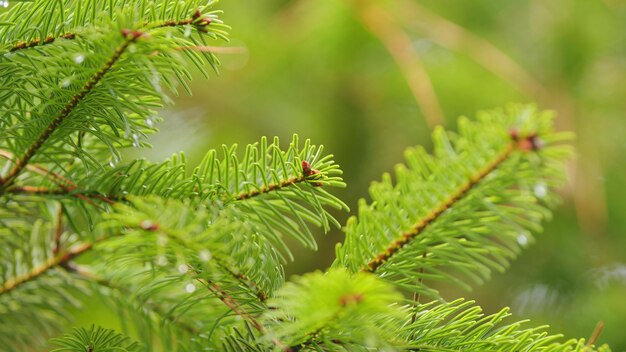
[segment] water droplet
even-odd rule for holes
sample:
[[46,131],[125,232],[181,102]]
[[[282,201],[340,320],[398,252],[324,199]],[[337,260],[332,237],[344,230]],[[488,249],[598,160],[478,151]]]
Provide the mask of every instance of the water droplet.
[[71,82],[71,80],[68,76],[68,78],[64,78],[60,83],[60,85],[62,88],[66,88],[70,86]]
[[199,252],[199,256],[200,260],[204,261],[205,262],[209,262],[207,261],[211,260],[212,256],[211,252],[208,250],[205,249]]
[[149,127],[153,127],[154,125],[154,120],[153,122],[152,118],[148,117],[145,121],[147,126]]
[[166,235],[162,234],[157,237],[157,245],[163,247],[164,247],[167,245],[168,241],[168,239]]
[[534,193],[536,197],[540,198],[544,198],[547,194],[548,189],[546,184],[544,183],[539,183],[534,186]]
[[133,141],[133,147],[139,148],[138,147],[140,146],[139,139],[138,135],[133,133],[132,135]]
[[79,54],[75,56],[74,61],[78,64],[80,64],[84,62],[85,58],[86,57],[82,54]]
[[529,240],[527,235],[524,233],[520,233],[517,238],[517,242],[522,246],[526,246],[527,245]]
[[162,95],[163,91],[160,83],[161,81],[161,74],[154,68],[152,68],[151,71],[150,82],[156,92]]
[[156,260],[157,265],[162,266],[166,266],[168,263],[168,261],[166,257],[162,255],[161,255],[157,257],[157,262]]
[[2,4],[3,7],[6,8],[9,6],[9,2],[7,1],[3,1]]
[[184,274],[188,272],[188,266],[185,264],[180,264],[178,267],[178,271],[182,274]]
[[186,26],[184,34],[185,37],[190,37],[192,32],[191,26]]
[[110,161],[109,164],[110,167],[115,167],[116,164],[112,161]]
[[189,293],[193,293],[194,292],[196,288],[194,284],[192,283],[188,283],[185,287],[185,291]]

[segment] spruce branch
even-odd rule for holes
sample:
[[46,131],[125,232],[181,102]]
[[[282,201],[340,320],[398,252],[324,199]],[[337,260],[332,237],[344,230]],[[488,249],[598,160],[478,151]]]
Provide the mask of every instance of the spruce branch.
[[57,36],[49,36],[44,39],[43,40],[39,38],[33,39],[27,42],[23,41],[17,42],[14,46],[9,49],[10,52],[14,52],[18,50],[31,48],[43,45],[52,44],[58,39],[66,39],[70,40],[76,37],[76,33],[67,33]]
[[[212,18],[207,16],[203,17],[199,9],[197,9],[191,18],[179,20],[172,19],[154,23],[146,22],[142,28],[143,29],[148,30],[167,27],[179,27],[189,25],[193,25],[198,30],[207,34],[207,26],[213,22]],[[66,39],[71,40],[75,39],[78,34],[73,32],[69,32],[55,36],[51,35],[43,39],[39,38],[32,39],[29,41],[19,41],[12,46],[9,50],[9,52],[14,52],[19,50],[32,48],[53,43],[59,39]]]
[[[208,279],[199,277],[194,278],[204,286],[216,297],[226,305],[233,312],[248,322],[262,335],[268,334],[265,327],[262,323],[249,313],[225,290],[215,283]],[[285,352],[290,352],[293,350],[278,338],[272,338],[271,341],[275,346]],[[189,270],[197,275],[200,273],[190,267]]]
[[552,131],[550,114],[536,112],[535,107],[511,106],[505,109],[482,113],[477,122],[460,119],[458,134],[438,129],[433,133],[435,148],[434,155],[430,155],[422,148],[408,150],[406,154],[407,166],[399,165],[396,170],[396,183],[392,182],[390,175],[385,174],[382,181],[371,186],[370,193],[374,201],[370,206],[362,200],[359,206],[359,218],[353,217],[347,222],[345,242],[337,247],[337,258],[334,267],[347,267],[352,271],[372,272],[416,294],[439,297],[439,293],[425,281],[449,281],[466,288],[471,288],[462,275],[479,284],[488,278],[492,270],[504,271],[508,264],[531,238],[530,231],[537,232],[541,230],[540,222],[551,215],[548,208],[559,200],[549,192],[564,181],[564,160],[570,156],[569,146],[558,145],[567,136]]
[[36,279],[51,269],[65,264],[80,255],[92,249],[94,243],[82,243],[84,244],[77,245],[51,258],[45,262],[33,268],[27,273],[10,279],[3,283],[0,289],[0,296],[18,288],[21,285],[32,280]]
[[0,194],[17,178],[24,168],[65,119],[92,90],[108,72],[109,72],[131,44],[141,37],[143,33],[137,31],[133,32],[128,31],[123,33],[124,39],[122,43],[114,52],[107,62],[87,81],[79,92],[73,96],[57,116],[53,118],[46,128],[24,154],[15,161],[13,168],[9,171],[8,175],[0,179]]
[[[385,251],[379,254],[364,267],[360,270],[374,273],[381,265],[390,260],[393,255],[409,243],[442,214],[465,196],[468,192],[506,160],[515,149],[515,143],[511,142],[491,161],[475,174],[470,176],[468,180],[460,187],[447,199],[425,217],[415,224],[412,229],[403,233],[399,238],[393,241]],[[526,140],[527,138],[521,139]]]

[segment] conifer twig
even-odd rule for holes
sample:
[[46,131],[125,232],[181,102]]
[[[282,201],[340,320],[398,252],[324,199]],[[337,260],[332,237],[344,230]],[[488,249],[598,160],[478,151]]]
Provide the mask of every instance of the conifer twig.
[[304,182],[307,178],[303,175],[298,177],[294,177],[281,181],[280,183],[270,184],[266,187],[262,186],[256,189],[254,189],[248,192],[242,192],[238,194],[235,198],[235,200],[243,200],[252,198],[258,196],[262,194],[267,193],[281,189],[299,183]]
[[63,208],[59,203],[59,208],[57,212],[57,221],[55,226],[54,239],[52,253],[56,255],[60,251],[61,243],[61,237],[63,233],[64,228],[63,227]]
[[233,270],[223,263],[220,259],[215,258],[217,265],[229,274],[239,282],[246,287],[252,289],[256,297],[263,303],[267,300],[268,296],[264,291],[260,289],[256,283],[246,275],[242,273]]
[[13,186],[6,191],[7,193],[18,194],[47,195],[72,196],[83,200],[95,206],[98,206],[92,200],[99,200],[111,205],[115,204],[118,201],[124,200],[121,198],[109,196],[104,196],[94,191],[81,190],[74,186],[59,188],[50,188],[38,186]]
[[[211,19],[207,17],[203,18],[200,18],[201,14],[197,11],[192,18],[181,20],[167,20],[156,24],[150,23],[145,23],[144,28],[148,30],[157,28],[182,26],[194,24],[198,25],[200,30],[205,26],[211,24]],[[14,52],[23,49],[33,48],[33,47],[55,43],[54,42],[59,39],[66,39],[71,40],[75,39],[78,33],[69,32],[56,36],[49,36],[42,40],[41,38],[36,38],[29,41],[19,41],[9,49],[10,52]]]
[[28,272],[24,274],[8,280],[0,286],[0,295],[7,293],[15,289],[19,286],[23,284],[39,277],[51,269],[63,265],[78,256],[92,249],[94,243],[82,243],[84,244],[77,245],[58,255],[51,258],[45,262],[33,268]]
[[[38,174],[47,178],[52,182],[61,187],[73,186],[73,183],[62,176],[56,173],[51,171],[45,167],[41,165],[37,164],[31,164],[26,165],[26,170],[32,171]],[[0,156],[8,160],[13,160],[13,154],[8,151],[0,149]]]
[[517,150],[528,151],[540,148],[540,142],[536,135],[532,135],[519,137],[515,131],[511,131],[511,140],[496,157],[471,177],[448,198],[411,228],[403,233],[387,247],[387,249],[380,253],[360,270],[366,272],[375,272],[379,267],[385,263],[396,253],[409,243],[420,234],[432,223],[447,210],[459,201],[473,188],[488,175],[504,162],[510,156],[513,151]]
[[596,325],[592,334],[586,344],[586,346],[593,346],[596,342],[603,329],[605,325],[603,321],[599,321]]
[[[260,334],[264,335],[266,332],[265,327],[255,318],[242,307],[238,303],[232,296],[228,294],[225,290],[215,283],[208,279],[202,278],[198,276],[199,272],[189,266],[189,272],[196,274],[195,280],[202,284],[232,311],[239,316],[250,323]],[[284,352],[290,352],[293,350],[278,339],[272,339],[273,344]]]
[[101,80],[113,67],[125,52],[131,43],[135,42],[142,35],[141,31],[131,33],[122,33],[124,40],[105,64],[88,80],[80,91],[70,99],[70,100],[56,117],[50,122],[46,128],[21,157],[16,160],[13,167],[9,173],[5,178],[0,178],[0,185],[6,187],[11,185],[24,168],[35,155],[43,145],[52,135],[62,123],[88,94],[90,93]]
[[54,42],[58,39],[75,39],[76,35],[77,34],[69,32],[56,37],[54,36],[49,36],[42,40],[40,38],[36,38],[30,41],[19,41],[8,51],[13,52],[22,49],[32,48],[38,46],[43,45],[50,44]]

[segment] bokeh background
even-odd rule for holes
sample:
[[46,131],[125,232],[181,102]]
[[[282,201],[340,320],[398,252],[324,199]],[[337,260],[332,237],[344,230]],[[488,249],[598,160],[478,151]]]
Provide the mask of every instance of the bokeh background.
[[[222,54],[221,75],[207,81],[199,77],[191,84],[195,95],[176,98],[176,106],[163,113],[162,132],[152,139],[155,148],[146,155],[156,161],[184,149],[193,163],[199,160],[207,149],[237,142],[241,145],[258,141],[261,135],[281,137],[286,143],[294,132],[326,147],[342,167],[349,187],[336,193],[355,210],[358,198],[367,197],[367,185],[401,161],[404,148],[417,144],[430,145],[429,134],[436,123],[454,129],[457,117],[515,102],[533,102],[558,114],[558,128],[576,131],[577,160],[570,167],[571,183],[562,189],[563,203],[536,242],[503,274],[494,274],[493,279],[469,293],[452,287],[442,288],[449,299],[462,296],[474,299],[490,313],[509,305],[517,318],[529,318],[536,324],[550,324],[552,332],[560,332],[569,337],[589,337],[599,320],[607,324],[597,341],[610,343],[616,352],[626,350],[626,103],[626,2],[618,0],[535,0],[427,1],[405,0],[369,1],[263,0],[224,0],[215,6],[224,10],[223,19],[232,26],[230,47],[246,48],[244,52]],[[297,260],[285,267],[289,275],[327,267],[334,259],[334,245],[344,238],[339,230],[320,237],[320,251],[311,252],[294,245]],[[349,215],[340,213],[336,215],[343,221]]]
[[[161,133],[150,138],[154,148],[140,153],[156,162],[184,149],[191,163],[198,162],[208,149],[234,143],[243,145],[257,141],[264,135],[281,137],[286,143],[294,132],[325,146],[343,168],[348,187],[336,193],[355,210],[358,198],[366,197],[369,183],[401,161],[404,149],[415,144],[430,145],[429,135],[434,125],[441,124],[454,130],[458,115],[474,116],[476,111],[502,106],[510,102],[533,102],[558,114],[558,129],[576,131],[577,161],[570,166],[571,182],[562,189],[563,203],[538,239],[504,274],[494,274],[493,279],[469,293],[453,287],[441,287],[447,298],[464,297],[475,299],[489,314],[509,305],[517,319],[531,319],[534,325],[549,324],[552,332],[560,332],[569,337],[589,337],[599,320],[607,324],[597,342],[611,344],[615,351],[626,350],[626,109],[626,2],[619,0],[477,0],[473,1],[357,0],[320,1],[316,0],[224,0],[215,6],[224,10],[223,20],[232,26],[230,52],[221,54],[221,74],[207,81],[198,75],[191,85],[195,95],[175,97],[176,105],[162,112]],[[285,266],[288,276],[326,267],[333,261],[335,244],[344,239],[340,230],[319,237],[320,249],[316,253],[293,245],[297,260]],[[337,217],[344,223],[348,213],[338,213]]]

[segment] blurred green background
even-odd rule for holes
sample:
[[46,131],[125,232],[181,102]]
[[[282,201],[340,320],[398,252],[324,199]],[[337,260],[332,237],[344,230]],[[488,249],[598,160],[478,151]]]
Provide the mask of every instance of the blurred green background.
[[[607,324],[598,341],[610,343],[616,351],[626,350],[626,250],[626,193],[623,189],[626,179],[626,3],[617,0],[485,1],[440,0],[436,2],[408,0],[370,1],[334,1],[224,0],[216,6],[225,11],[223,18],[232,28],[230,46],[246,48],[244,53],[223,54],[221,75],[208,81],[198,78],[191,84],[195,95],[176,97],[176,106],[163,113],[162,132],[151,139],[154,149],[147,152],[147,157],[156,161],[185,149],[192,163],[198,161],[207,149],[237,142],[241,145],[258,141],[261,135],[280,136],[286,143],[293,132],[325,146],[342,167],[349,187],[336,193],[355,210],[358,198],[366,197],[369,183],[401,161],[404,148],[418,144],[428,145],[432,126],[439,123],[453,129],[458,115],[473,116],[477,110],[499,107],[509,102],[532,102],[558,113],[558,127],[577,132],[577,159],[570,169],[571,183],[562,190],[564,202],[537,240],[504,274],[495,274],[492,280],[470,292],[444,287],[446,298],[472,297],[490,313],[509,305],[517,318],[529,318],[536,324],[546,324],[569,337],[589,337],[598,321]],[[314,253],[295,246],[297,260],[285,268],[290,275],[327,267],[334,258],[334,244],[342,240],[342,232],[336,231],[320,238],[320,250]],[[349,214],[336,214],[343,221]]]
[[[517,318],[530,318],[534,324],[550,324],[552,332],[561,332],[570,337],[589,337],[598,321],[607,323],[598,341],[610,343],[616,351],[626,350],[626,193],[623,188],[626,182],[626,2],[616,0],[417,1],[413,0],[366,1],[264,0],[225,0],[216,5],[225,11],[223,18],[232,28],[230,46],[247,48],[245,53],[223,54],[221,75],[208,81],[198,78],[193,83],[194,97],[180,96],[175,107],[163,113],[162,132],[153,138],[154,149],[147,152],[150,159],[159,160],[183,149],[195,163],[207,149],[237,142],[241,145],[258,141],[261,135],[280,136],[286,143],[294,132],[325,146],[343,168],[348,188],[337,192],[355,211],[358,198],[366,197],[369,183],[401,161],[404,148],[418,144],[429,145],[429,135],[434,123],[454,128],[458,115],[474,116],[476,111],[501,106],[509,102],[536,102],[540,107],[557,111],[559,129],[575,130],[578,158],[570,169],[571,183],[562,189],[564,202],[537,240],[504,274],[495,274],[492,280],[469,293],[453,288],[442,288],[449,299],[462,296],[476,300],[490,313],[509,305]],[[334,258],[334,245],[344,238],[339,230],[320,238],[320,251],[312,252],[295,247],[298,259],[285,268],[290,275],[327,267]],[[337,214],[343,221],[349,214]]]
[[[207,149],[234,143],[243,145],[257,141],[264,135],[281,137],[286,143],[294,132],[325,146],[343,168],[349,188],[335,192],[355,210],[358,198],[367,197],[367,185],[401,161],[404,149],[415,144],[430,145],[429,134],[436,123],[454,129],[458,115],[474,116],[476,111],[501,106],[509,102],[535,102],[541,107],[558,112],[558,128],[576,131],[578,158],[570,167],[571,183],[561,190],[564,202],[544,231],[505,274],[495,274],[492,280],[470,292],[442,286],[446,298],[466,297],[476,300],[489,314],[509,305],[517,319],[530,318],[534,325],[549,324],[552,332],[560,332],[569,337],[589,337],[600,320],[607,324],[598,341],[611,344],[615,351],[626,350],[626,213],[626,158],[626,3],[619,0],[416,1],[412,0],[364,1],[266,0],[224,0],[215,6],[225,11],[223,18],[232,27],[230,47],[246,48],[244,52],[222,54],[222,74],[207,81],[199,77],[192,82],[193,96],[177,96],[175,105],[162,113],[161,133],[151,138],[154,149],[142,152],[151,160],[161,160],[184,149],[192,164],[199,161]],[[334,257],[334,245],[344,238],[339,230],[324,236],[320,235],[320,251],[311,252],[294,245],[297,260],[285,268],[290,275],[328,267]],[[338,217],[343,223],[349,214],[339,213]]]

